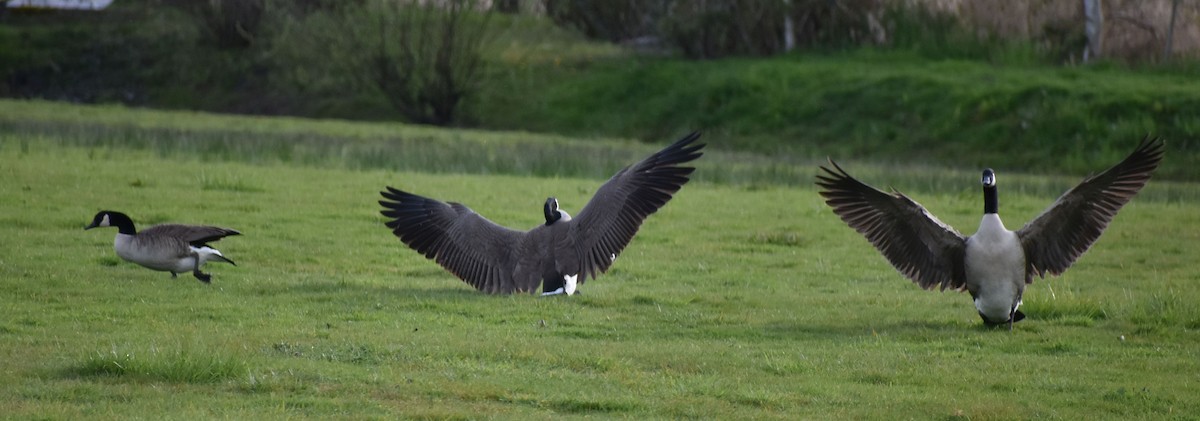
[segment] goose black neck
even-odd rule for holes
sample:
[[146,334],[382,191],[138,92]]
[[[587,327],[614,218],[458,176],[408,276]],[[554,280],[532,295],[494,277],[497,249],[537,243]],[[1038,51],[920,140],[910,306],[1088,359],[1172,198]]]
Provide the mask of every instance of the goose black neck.
[[996,186],[983,186],[984,198],[984,214],[998,214],[998,200]]
[[136,235],[136,229],[134,224],[128,216],[122,213],[117,212],[113,212],[108,214],[109,220],[109,224],[118,228],[119,233],[129,235]]

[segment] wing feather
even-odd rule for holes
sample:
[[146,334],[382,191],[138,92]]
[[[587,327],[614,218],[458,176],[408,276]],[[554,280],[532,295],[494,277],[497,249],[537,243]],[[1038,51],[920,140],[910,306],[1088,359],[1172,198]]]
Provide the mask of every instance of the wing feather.
[[445,269],[480,291],[491,293],[523,292],[536,287],[527,285],[514,279],[513,274],[517,263],[516,252],[526,233],[498,225],[479,215],[466,206],[456,203],[447,203],[405,192],[388,186],[386,191],[380,193],[388,200],[378,201],[384,208],[380,213],[391,219],[384,223],[404,243],[427,258],[434,260]]
[[665,205],[682,186],[687,183],[694,168],[679,166],[701,156],[704,144],[693,144],[700,136],[700,132],[694,132],[637,163],[623,169],[602,185],[571,223],[571,232],[580,265],[579,283],[607,271],[614,260],[611,256],[619,254],[630,242],[644,220]]
[[239,231],[226,228],[211,226],[183,225],[181,224],[161,224],[143,230],[138,234],[144,234],[148,236],[176,238],[196,247],[201,247],[210,242],[214,242],[228,236],[241,235]]
[[965,237],[930,214],[923,206],[900,193],[889,194],[862,183],[848,174],[833,161],[828,160],[833,169],[822,166],[825,174],[818,174],[816,184],[823,189],[819,193],[839,217],[851,227],[864,236],[880,251],[897,270],[926,290],[934,288],[961,290],[966,286],[963,255],[965,250]]
[[1097,240],[1120,209],[1134,197],[1149,180],[1164,156],[1164,141],[1146,136],[1132,153],[1119,163],[1097,175],[1086,178],[1078,185],[1065,193],[1041,214],[1017,231],[1026,255],[1027,266],[1026,282],[1031,283],[1035,274],[1042,278],[1047,274],[1059,275],[1067,269]]

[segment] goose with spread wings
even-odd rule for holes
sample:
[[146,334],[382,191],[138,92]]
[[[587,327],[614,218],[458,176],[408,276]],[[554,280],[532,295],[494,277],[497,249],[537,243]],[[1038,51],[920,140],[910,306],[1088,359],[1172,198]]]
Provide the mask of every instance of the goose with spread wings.
[[1006,230],[998,214],[996,175],[992,169],[984,169],[982,176],[984,213],[977,232],[968,238],[940,221],[919,204],[903,194],[883,192],[857,180],[831,160],[817,177],[821,195],[841,219],[869,240],[897,270],[925,289],[969,290],[981,318],[988,325],[1011,325],[1025,316],[1018,310],[1026,284],[1032,283],[1035,276],[1058,275],[1064,272],[1097,240],[1119,210],[1135,196],[1151,177],[1163,158],[1163,140],[1147,136],[1128,157],[1104,172],[1087,178],[1064,194],[1040,215],[1017,231]]
[[545,223],[527,231],[513,230],[494,223],[459,203],[443,202],[390,187],[381,193],[386,200],[379,201],[387,226],[402,242],[479,290],[490,294],[533,293],[542,284],[543,295],[575,294],[577,285],[606,271],[632,239],[645,219],[665,205],[688,181],[695,168],[680,165],[701,157],[704,145],[694,143],[701,135],[696,131],[637,163],[622,169],[598,189],[575,218],[559,208],[558,200],[551,196],[544,204]]

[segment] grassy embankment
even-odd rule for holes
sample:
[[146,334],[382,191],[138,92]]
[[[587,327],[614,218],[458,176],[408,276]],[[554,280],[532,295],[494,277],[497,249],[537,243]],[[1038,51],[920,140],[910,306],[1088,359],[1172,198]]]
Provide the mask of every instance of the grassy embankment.
[[1003,155],[1011,168],[1035,173],[1084,172],[1120,158],[1147,133],[1169,139],[1176,158],[1164,166],[1162,174],[1177,179],[1200,180],[1200,142],[1200,89],[1193,72],[1182,70],[1134,70],[1117,67],[1063,67],[1024,62],[1005,64],[977,60],[933,59],[912,53],[865,50],[838,54],[806,54],[768,59],[732,59],[702,62],[630,58],[596,62],[556,83],[522,86],[516,83],[503,95],[509,102],[482,102],[483,126],[580,135],[601,134],[653,139],[687,128],[703,128],[729,140],[729,146],[740,150],[811,157],[852,156],[882,162],[917,162],[971,169],[991,165]]
[[[1200,238],[1194,229],[1200,216],[1195,184],[1152,181],[1148,191],[1125,209],[1101,240],[1064,277],[1036,282],[1027,293],[1026,319],[1012,332],[982,329],[966,294],[924,292],[899,276],[868,244],[829,213],[811,187],[811,163],[791,174],[742,180],[717,176],[752,156],[714,152],[699,160],[697,176],[663,211],[651,217],[610,273],[581,287],[585,295],[564,299],[481,295],[390,237],[377,212],[377,191],[387,184],[466,204],[495,221],[516,228],[539,224],[541,199],[555,194],[568,210],[579,208],[609,173],[654,147],[620,142],[370,124],[220,116],[7,102],[0,134],[0,224],[1,356],[0,413],[19,418],[282,418],[286,417],[549,418],[576,416],[763,418],[1186,418],[1198,413],[1196,372],[1200,371],[1200,291],[1194,261]],[[211,266],[213,285],[146,270],[116,259],[111,249],[113,230],[80,230],[101,207],[126,211],[142,226],[169,221],[225,225],[246,233],[217,243],[239,266]],[[978,221],[977,173],[925,170],[892,180],[952,225],[970,233]],[[1011,175],[1003,178],[1002,213],[1013,228],[1036,215],[1052,200],[1061,181]],[[575,160],[554,164],[554,152],[583,150],[603,158],[599,164]],[[888,169],[856,163],[848,168],[881,185]]]

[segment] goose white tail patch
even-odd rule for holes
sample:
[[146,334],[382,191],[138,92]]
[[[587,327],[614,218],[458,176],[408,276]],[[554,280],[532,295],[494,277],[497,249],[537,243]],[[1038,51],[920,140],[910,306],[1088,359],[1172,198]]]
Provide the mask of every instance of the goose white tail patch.
[[200,261],[201,266],[205,262],[211,260],[223,262],[229,262],[219,250],[206,246],[202,247],[190,247],[192,251],[196,253]]
[[564,275],[564,292],[568,295],[573,295],[576,291],[578,275]]

